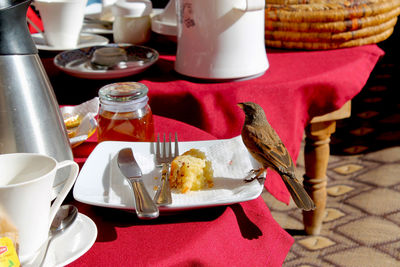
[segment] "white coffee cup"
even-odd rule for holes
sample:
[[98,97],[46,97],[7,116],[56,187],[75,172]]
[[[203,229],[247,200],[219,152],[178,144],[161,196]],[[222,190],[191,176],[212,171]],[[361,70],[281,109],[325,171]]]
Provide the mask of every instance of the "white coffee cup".
[[[49,230],[52,221],[58,210],[74,183],[79,171],[79,167],[74,161],[66,160],[59,163],[51,157],[45,155],[33,153],[0,154],[0,208],[4,211],[11,222],[18,230],[19,244],[18,255],[22,265],[32,259],[48,238]],[[68,179],[66,180],[63,188],[59,193],[51,205],[53,187],[56,171],[67,166],[71,169]]]
[[149,0],[119,0],[113,5],[112,9],[115,19],[113,25],[113,38],[115,43],[143,44],[149,41],[151,34],[151,20],[150,15],[152,11],[152,2]]
[[71,49],[77,46],[81,29],[83,24],[84,14],[87,0],[35,0],[34,5],[38,9],[43,23],[45,39],[48,45],[62,49]]
[[177,12],[177,49],[175,69],[178,73],[196,78],[211,79],[236,79],[262,75],[269,68],[265,46],[265,0],[176,0]]

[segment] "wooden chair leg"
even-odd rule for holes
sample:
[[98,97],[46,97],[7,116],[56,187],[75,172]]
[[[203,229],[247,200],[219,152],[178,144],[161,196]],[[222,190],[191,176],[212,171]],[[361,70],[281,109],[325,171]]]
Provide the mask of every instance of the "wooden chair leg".
[[336,126],[336,121],[327,121],[312,123],[306,128],[306,136],[304,154],[305,152],[305,172],[303,184],[306,190],[315,203],[316,209],[312,211],[303,211],[303,220],[306,233],[310,235],[317,235],[320,233],[323,219],[325,215],[325,210],[327,194],[326,192],[327,178],[326,174],[330,152],[329,143],[330,145],[330,136],[335,132]]

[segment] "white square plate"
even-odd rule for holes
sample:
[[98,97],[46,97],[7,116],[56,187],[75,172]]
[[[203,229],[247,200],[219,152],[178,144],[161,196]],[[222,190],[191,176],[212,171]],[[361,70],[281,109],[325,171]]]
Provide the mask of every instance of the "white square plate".
[[[142,170],[144,183],[151,197],[155,196],[155,190],[160,182],[161,169],[156,166],[154,159],[155,143],[147,142],[129,142],[108,141],[98,144],[86,161],[78,177],[73,190],[73,195],[76,200],[91,205],[121,209],[134,210],[134,196],[129,184],[120,171],[116,162],[116,157],[120,149],[128,147],[132,148],[135,158]],[[232,139],[190,142],[179,142],[179,150],[181,154],[194,147],[206,153],[207,159],[211,161],[214,169],[214,184],[212,188],[182,194],[175,190],[172,191],[173,204],[164,207],[160,207],[160,211],[175,211],[231,204],[255,199],[260,195],[263,189],[263,183],[256,180],[246,183],[243,178],[248,178],[250,170],[259,167],[258,163],[251,157],[239,136]]]

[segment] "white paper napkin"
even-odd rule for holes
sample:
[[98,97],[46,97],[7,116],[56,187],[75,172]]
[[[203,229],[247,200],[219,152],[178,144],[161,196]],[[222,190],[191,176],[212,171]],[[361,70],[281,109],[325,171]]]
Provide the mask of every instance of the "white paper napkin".
[[[256,198],[261,194],[263,185],[256,180],[250,183],[244,182],[244,178],[249,177],[249,171],[259,166],[251,157],[239,136],[232,139],[218,141],[208,146],[201,146],[201,142],[198,143],[199,147],[193,147],[205,152],[207,159],[211,161],[214,172],[214,184],[213,188],[190,192],[183,194],[173,190],[173,204],[169,207],[191,207],[217,205],[223,203],[234,203]],[[110,202],[115,203],[120,203],[128,206],[132,206],[133,196],[127,181],[119,170],[116,160],[118,151],[114,154],[110,156],[111,162],[109,170],[110,183],[110,188],[108,195]],[[153,197],[160,178],[161,169],[156,167],[154,154],[135,153],[133,148],[134,155],[138,164],[142,170],[144,182],[149,193]],[[186,152],[180,149],[181,153]]]
[[75,130],[75,136],[70,139],[70,145],[74,145],[81,142],[86,140],[89,134],[93,132],[97,126],[97,122],[95,118],[98,112],[99,106],[99,101],[98,97],[96,97],[79,105],[73,106],[65,106],[60,109],[62,114],[66,114],[79,115],[82,119],[80,124]]

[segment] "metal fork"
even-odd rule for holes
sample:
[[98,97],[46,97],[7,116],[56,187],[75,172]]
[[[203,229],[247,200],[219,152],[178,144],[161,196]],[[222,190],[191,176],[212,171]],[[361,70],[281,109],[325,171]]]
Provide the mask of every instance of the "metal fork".
[[[172,154],[171,133],[169,135],[168,150],[166,146],[166,137],[164,132],[163,136],[162,153],[160,147],[160,134],[157,135],[156,152],[156,160],[158,165],[162,166],[162,170],[161,185],[157,191],[155,196],[154,201],[157,205],[162,206],[168,205],[172,203],[171,191],[168,179],[169,171],[171,162],[175,157],[179,155],[178,138],[177,133],[175,133],[175,147],[174,154]],[[169,151],[167,155],[167,150]]]

